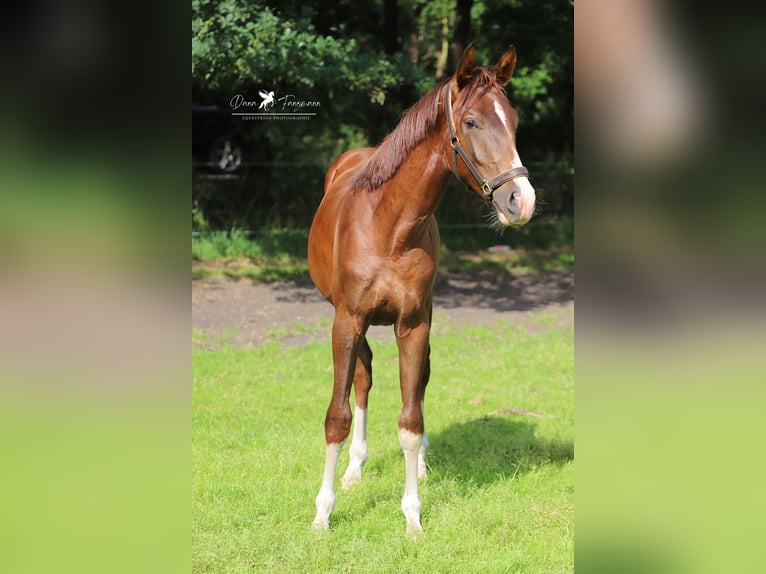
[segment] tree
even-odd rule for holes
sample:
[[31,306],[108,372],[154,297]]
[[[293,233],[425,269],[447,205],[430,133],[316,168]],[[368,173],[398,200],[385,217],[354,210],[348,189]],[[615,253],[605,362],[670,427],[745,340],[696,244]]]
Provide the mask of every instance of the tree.
[[450,47],[450,70],[455,69],[460,61],[463,52],[471,40],[471,9],[473,5],[473,0],[457,0],[456,5],[454,31]]
[[[251,122],[248,126],[261,165],[252,167],[253,185],[243,184],[243,208],[236,216],[250,221],[273,220],[280,223],[307,224],[322,193],[322,174],[334,157],[349,148],[376,144],[394,127],[401,114],[436,83],[452,72],[467,43],[474,42],[478,60],[491,65],[511,42],[519,50],[519,64],[507,92],[522,119],[518,137],[525,163],[548,161],[571,164],[573,141],[572,119],[573,113],[572,5],[565,0],[374,0],[362,3],[355,0],[280,1],[192,0],[192,75],[202,90],[224,101],[239,92],[258,100],[258,90],[267,88],[278,94],[291,92],[321,100],[321,112],[310,122],[293,122],[289,126],[267,122]],[[277,167],[287,163],[300,166],[291,168]],[[246,195],[257,189],[256,199]]]

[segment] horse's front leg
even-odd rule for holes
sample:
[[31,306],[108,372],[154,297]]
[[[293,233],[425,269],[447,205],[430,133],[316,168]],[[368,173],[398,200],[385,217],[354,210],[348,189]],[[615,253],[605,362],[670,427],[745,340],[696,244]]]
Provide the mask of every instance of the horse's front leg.
[[353,435],[349,451],[349,463],[346,471],[342,479],[342,487],[344,491],[361,482],[361,470],[368,457],[368,451],[366,441],[368,395],[372,385],[372,352],[365,337],[360,344],[353,381],[355,400]]
[[422,533],[420,518],[421,504],[418,491],[419,458],[423,444],[424,428],[422,405],[425,381],[423,376],[427,361],[430,324],[427,318],[397,324],[397,343],[399,351],[401,392],[402,396],[402,409],[398,423],[400,444],[403,450],[405,459],[405,489],[401,504],[401,508],[407,523],[407,533],[412,535]]
[[334,369],[334,381],[332,397],[325,417],[325,438],[327,446],[325,465],[321,487],[316,499],[316,515],[312,525],[313,530],[329,530],[329,516],[335,504],[335,481],[338,459],[344,442],[349,434],[352,418],[349,402],[350,389],[352,382],[360,343],[366,329],[356,318],[347,312],[337,308],[332,331],[332,342]]

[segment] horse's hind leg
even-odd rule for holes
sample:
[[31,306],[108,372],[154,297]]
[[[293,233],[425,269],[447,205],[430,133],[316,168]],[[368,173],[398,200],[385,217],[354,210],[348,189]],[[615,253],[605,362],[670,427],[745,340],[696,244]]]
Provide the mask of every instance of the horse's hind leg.
[[[429,443],[426,431],[424,426],[422,442],[418,454],[418,479],[421,480],[427,478],[426,454],[429,447]],[[423,371],[421,387],[419,389],[421,410],[424,417],[424,398],[426,387],[430,378],[430,343],[426,351],[425,362]]]
[[343,490],[347,490],[361,481],[361,470],[368,457],[368,452],[366,442],[368,394],[372,384],[372,352],[365,337],[361,343],[356,364],[354,376],[355,405],[354,418],[353,436],[349,451],[349,464],[341,482]]
[[[421,384],[418,388],[418,399],[420,403],[423,416],[425,416],[424,401],[426,388],[430,379],[430,358],[431,348],[429,343],[426,349]],[[418,456],[418,479],[421,480],[427,478],[426,454],[429,447],[428,437],[424,425],[422,443],[419,449]],[[429,311],[429,317],[428,322],[430,327],[432,320],[432,307]]]

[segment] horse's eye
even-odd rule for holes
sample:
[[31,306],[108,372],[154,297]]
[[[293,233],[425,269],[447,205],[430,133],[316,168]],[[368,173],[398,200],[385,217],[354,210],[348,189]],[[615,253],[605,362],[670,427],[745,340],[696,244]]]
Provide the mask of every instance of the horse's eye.
[[466,127],[470,128],[474,128],[478,127],[478,126],[477,122],[473,119],[469,119],[465,121],[465,123]]

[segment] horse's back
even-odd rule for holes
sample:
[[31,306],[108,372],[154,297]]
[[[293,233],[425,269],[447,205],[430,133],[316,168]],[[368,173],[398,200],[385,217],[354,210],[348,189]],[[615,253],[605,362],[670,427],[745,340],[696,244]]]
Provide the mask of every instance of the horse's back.
[[374,150],[374,148],[358,148],[343,153],[331,164],[326,174],[324,196],[316,213],[309,233],[308,252],[309,271],[313,281],[325,298],[332,300],[331,294],[335,229],[338,219],[338,215],[348,190],[347,181]]

